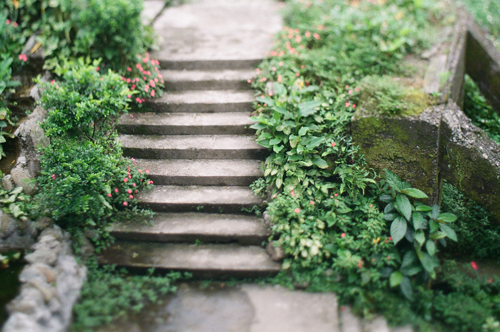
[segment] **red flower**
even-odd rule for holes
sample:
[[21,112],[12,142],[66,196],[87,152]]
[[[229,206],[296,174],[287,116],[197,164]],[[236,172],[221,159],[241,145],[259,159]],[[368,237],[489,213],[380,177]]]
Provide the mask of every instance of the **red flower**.
[[124,178],[123,181],[124,182],[128,182],[128,178]]
[[133,195],[130,195],[129,198],[132,199],[134,198]]
[[344,238],[346,235],[346,233],[342,233],[341,236],[341,238]]
[[111,197],[113,195],[110,193],[106,196]]
[[334,143],[333,141],[331,144],[332,147],[335,147],[336,145],[335,141]]
[[473,261],[471,261],[471,267],[475,270],[476,270],[477,272],[478,268],[477,264]]
[[128,204],[125,200],[123,203],[123,206],[127,206]]
[[133,190],[129,189],[126,191],[130,194],[133,192],[131,191]]
[[358,263],[358,268],[361,269],[363,265],[363,261],[361,259]]
[[114,189],[115,193],[118,193],[120,191],[116,188]]
[[296,213],[300,213],[300,209],[298,208],[297,208],[293,211]]

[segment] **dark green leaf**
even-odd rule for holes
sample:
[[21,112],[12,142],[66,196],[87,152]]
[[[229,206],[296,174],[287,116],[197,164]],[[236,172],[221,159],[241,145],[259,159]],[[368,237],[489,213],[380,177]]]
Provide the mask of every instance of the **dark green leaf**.
[[413,225],[416,230],[425,228],[425,221],[423,215],[419,212],[413,212],[412,217]]
[[394,211],[394,203],[390,202],[392,203],[387,204],[385,208],[384,209],[384,213],[389,213],[393,211]]
[[415,239],[419,244],[421,247],[424,243],[426,239],[423,231],[419,229],[419,230],[416,231],[415,235]]
[[387,213],[389,214],[384,214],[383,219],[387,221],[393,221],[398,215],[399,214],[391,213]]
[[432,208],[431,215],[431,219],[436,220],[436,219],[439,214],[439,210],[440,212],[439,206],[436,204],[434,204]]
[[426,245],[427,252],[431,255],[434,255],[436,253],[437,249],[435,244],[434,241],[430,240],[427,240]]
[[410,250],[404,255],[401,267],[407,267],[413,264],[413,262],[418,258],[413,250]]
[[390,195],[384,195],[380,197],[380,201],[385,202],[387,203],[395,201],[394,200],[394,198]]
[[422,269],[421,265],[412,265],[401,269],[402,274],[406,276],[412,276],[422,271]]
[[433,233],[431,233],[430,238],[431,239],[436,240],[447,237],[447,234],[443,232],[439,231]]
[[436,266],[435,265],[433,260],[429,254],[425,252],[421,252],[421,255],[420,260],[425,270],[434,278],[435,274],[434,270]]
[[417,205],[416,206],[416,211],[424,212],[431,211],[432,211],[432,207],[429,206],[424,204],[419,204]]
[[413,290],[411,284],[411,282],[409,278],[405,276],[405,277],[402,278],[400,286],[401,290],[403,294],[408,300],[413,301]]

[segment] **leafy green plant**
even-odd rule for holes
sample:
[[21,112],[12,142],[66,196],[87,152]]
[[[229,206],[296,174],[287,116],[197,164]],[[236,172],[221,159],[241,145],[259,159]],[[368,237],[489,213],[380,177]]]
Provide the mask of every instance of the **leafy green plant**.
[[473,80],[466,74],[465,80],[464,113],[471,119],[473,124],[484,130],[490,138],[500,144],[500,117],[492,108],[488,103]]
[[7,191],[0,188],[0,205],[3,212],[10,214],[15,218],[25,217],[29,215],[31,197],[23,193],[23,187],[16,187],[11,191]]
[[68,69],[62,70],[62,81],[53,81],[49,83],[43,83],[42,86],[46,89],[41,98],[41,105],[49,111],[47,117],[41,125],[48,137],[66,137],[75,138],[82,137],[87,140],[95,141],[112,135],[115,123],[118,117],[127,110],[129,100],[127,96],[130,92],[120,76],[110,71],[102,76],[96,69],[96,63],[87,66],[81,58],[77,63],[69,63]]
[[99,232],[105,232],[105,227],[116,211],[135,205],[137,193],[151,187],[152,183],[146,176],[146,172],[136,168],[131,160],[122,158],[120,149],[110,151],[101,145],[86,141],[82,141],[59,139],[53,139],[50,146],[42,151],[41,164],[42,171],[38,181],[40,191],[35,197],[41,206],[43,212],[46,208],[57,223],[67,228],[94,229]]
[[404,239],[399,248],[403,256],[403,260],[400,269],[392,273],[390,277],[390,283],[392,287],[400,286],[402,292],[409,299],[413,298],[410,278],[415,276],[422,272],[424,281],[429,278],[436,279],[436,270],[439,266],[439,261],[436,255],[438,251],[438,241],[446,247],[446,237],[456,242],[457,238],[455,231],[448,224],[456,221],[457,217],[451,213],[441,213],[438,205],[430,206],[411,200],[418,199],[428,199],[427,195],[418,189],[412,188],[408,183],[401,181],[397,175],[385,169],[385,179],[391,189],[391,194],[380,197],[381,201],[388,203],[384,210],[384,219],[391,222],[390,233],[395,245]]

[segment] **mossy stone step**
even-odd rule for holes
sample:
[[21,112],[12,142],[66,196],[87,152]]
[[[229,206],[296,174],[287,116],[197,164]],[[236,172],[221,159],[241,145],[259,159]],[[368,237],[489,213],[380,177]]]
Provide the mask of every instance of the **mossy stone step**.
[[117,241],[105,250],[99,258],[100,264],[115,264],[120,267],[126,267],[136,269],[149,269],[192,272],[195,276],[206,277],[220,277],[224,276],[241,277],[262,277],[275,275],[281,270],[281,264],[271,260],[264,248],[257,246],[243,246],[236,244],[175,244]]
[[255,130],[249,127],[254,123],[250,117],[250,113],[242,112],[230,112],[226,113],[132,113],[123,115],[119,120],[118,125],[118,132],[125,134],[164,135],[245,135],[254,134]]
[[138,197],[140,206],[146,206],[155,211],[174,212],[187,212],[191,211],[206,212],[237,213],[245,212],[255,206],[263,207],[263,199],[255,195],[252,190],[247,187],[231,186],[224,187],[214,186],[173,186],[159,185],[148,191],[140,194]]
[[169,160],[147,159],[137,159],[136,161],[140,169],[144,170],[148,169],[150,177],[156,185],[192,185],[215,186],[248,186],[263,175],[261,161],[259,160],[236,160],[217,159],[213,160],[209,159],[194,160],[174,159]]
[[189,213],[156,213],[152,221],[152,225],[143,224],[132,221],[128,222],[112,224],[108,229],[111,235],[117,239],[121,240],[140,241],[163,242],[187,242],[194,243],[198,240],[204,243],[223,242],[237,242],[248,245],[259,245],[266,240],[270,233],[262,218],[254,216],[223,214]]

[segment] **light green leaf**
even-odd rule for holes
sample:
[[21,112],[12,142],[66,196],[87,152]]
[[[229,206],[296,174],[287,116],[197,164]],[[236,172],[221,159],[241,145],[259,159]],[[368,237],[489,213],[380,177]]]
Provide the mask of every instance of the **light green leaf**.
[[454,214],[450,213],[442,213],[437,216],[437,221],[443,223],[452,223],[456,221],[457,219],[457,218]]
[[403,268],[406,267],[410,266],[417,258],[417,257],[414,251],[412,250],[410,250],[404,255],[401,267]]
[[412,265],[401,269],[400,271],[406,276],[412,276],[422,271],[422,269],[421,265]]
[[426,245],[427,252],[431,255],[434,255],[436,253],[437,249],[435,244],[434,241],[430,240],[427,240]]
[[397,271],[396,271],[391,274],[389,279],[390,285],[391,287],[395,287],[399,285],[400,285],[401,281],[402,281],[403,275],[401,272]]
[[402,217],[398,217],[392,222],[390,232],[394,242],[396,244],[405,236],[407,229],[407,223]]
[[313,159],[313,164],[322,169],[324,169],[328,168],[328,163],[323,159],[317,156],[316,155]]
[[426,198],[428,198],[428,196],[422,191],[418,189],[410,188],[400,191],[403,193],[411,197],[419,199]]
[[420,229],[424,229],[425,225],[425,221],[423,215],[419,212],[413,212],[412,217],[413,225],[416,230]]
[[426,239],[423,230],[420,230],[420,229],[416,231],[415,235],[415,239],[419,244],[421,246],[423,245]]
[[399,177],[394,173],[386,169],[385,170],[385,179],[388,184],[395,190],[398,192],[401,190],[402,184],[402,183]]
[[394,203],[392,202],[388,204],[387,204],[385,208],[384,209],[384,213],[389,213],[393,211],[394,211]]
[[408,220],[406,221],[410,221],[412,213],[412,206],[409,200],[406,196],[397,194],[396,199],[396,204],[397,202],[396,208],[398,209],[399,207],[399,212],[404,215],[404,217]]
[[300,116],[305,117],[314,114],[317,110],[317,109],[321,104],[321,102],[313,100],[311,101],[305,102],[298,105],[299,109],[299,112]]
[[447,237],[447,234],[443,232],[439,231],[435,232],[430,235],[430,239],[435,240],[436,240]]
[[420,205],[416,205],[416,211],[424,212],[431,211],[432,211],[432,207],[429,206],[424,204],[418,204]]
[[435,271],[434,273],[435,264],[432,258],[429,254],[425,252],[421,252],[421,255],[420,260],[425,270],[430,274],[433,279],[435,278]]
[[447,237],[456,242],[458,241],[457,238],[455,231],[448,225],[442,224],[439,225],[439,226],[441,230]]
[[325,138],[323,137],[313,137],[310,142],[306,145],[306,149],[309,150],[311,150],[316,147],[323,143],[325,140]]

